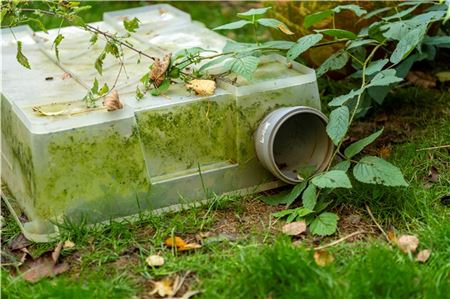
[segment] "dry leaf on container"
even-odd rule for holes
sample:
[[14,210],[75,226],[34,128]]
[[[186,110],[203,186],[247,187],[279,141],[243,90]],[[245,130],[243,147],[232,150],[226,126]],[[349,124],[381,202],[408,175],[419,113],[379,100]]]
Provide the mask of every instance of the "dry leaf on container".
[[107,109],[107,111],[113,111],[124,108],[123,107],[123,104],[120,102],[119,95],[117,91],[118,90],[114,90],[107,96],[106,96],[103,102],[103,104]]
[[295,221],[297,222],[292,222],[284,225],[282,228],[282,232],[287,235],[292,236],[296,236],[301,234],[306,231],[306,223],[303,221]]
[[431,251],[427,249],[425,250],[421,250],[417,255],[416,260],[419,262],[425,263],[429,258],[431,254]]
[[325,250],[319,250],[314,252],[314,259],[317,265],[321,267],[327,266],[327,265],[331,264],[334,260],[334,258],[332,254]]
[[146,260],[147,264],[152,267],[159,267],[163,265],[164,265],[164,258],[158,255],[152,255],[146,258]]
[[403,235],[399,237],[397,243],[398,247],[404,252],[406,253],[411,252],[415,252],[419,244],[419,240],[416,236],[410,235]]
[[186,88],[190,89],[194,91],[196,95],[205,96],[209,96],[214,95],[215,89],[216,89],[216,85],[215,81],[211,80],[197,79],[193,79],[195,80],[192,80],[186,84]]
[[159,87],[162,83],[166,77],[166,73],[170,64],[171,58],[172,53],[165,54],[162,60],[160,58],[156,58],[152,66],[150,73],[150,78],[156,87]]

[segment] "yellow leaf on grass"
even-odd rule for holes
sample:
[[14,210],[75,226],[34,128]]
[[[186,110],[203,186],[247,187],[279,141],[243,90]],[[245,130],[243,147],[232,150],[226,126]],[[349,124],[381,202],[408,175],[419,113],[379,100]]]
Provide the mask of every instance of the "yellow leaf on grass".
[[397,246],[405,253],[411,252],[415,252],[419,244],[419,240],[416,236],[410,235],[403,235],[398,238]]
[[191,243],[186,244],[184,247],[182,247],[178,248],[179,251],[186,251],[200,248],[203,247],[199,244]]
[[282,227],[282,232],[287,235],[292,236],[296,236],[301,234],[306,231],[306,223],[303,221],[295,221],[297,222],[292,222],[287,224]]
[[154,288],[150,294],[151,295],[157,294],[161,297],[173,296],[174,294],[173,285],[173,281],[169,278],[165,278],[160,281],[152,281],[153,285],[154,283]]
[[431,254],[431,251],[427,249],[425,250],[420,251],[417,255],[416,260],[419,262],[425,263],[429,258]]
[[319,250],[314,252],[314,259],[317,265],[321,267],[327,266],[327,265],[331,264],[334,260],[334,258],[332,254],[327,251],[323,250]]
[[147,264],[152,267],[158,267],[163,265],[165,261],[164,262],[164,258],[158,255],[152,255],[146,258],[146,260]]
[[164,244],[168,247],[178,247],[176,248],[184,247],[186,246],[186,242],[181,238],[176,236],[175,237],[171,237],[165,240]]

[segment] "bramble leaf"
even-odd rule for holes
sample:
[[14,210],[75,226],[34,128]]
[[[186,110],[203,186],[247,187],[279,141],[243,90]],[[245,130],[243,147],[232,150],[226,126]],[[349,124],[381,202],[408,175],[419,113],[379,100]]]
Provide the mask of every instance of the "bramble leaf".
[[368,145],[374,141],[382,134],[383,130],[384,129],[380,129],[380,130],[356,142],[355,142],[346,148],[344,153],[347,158],[351,158],[360,152]]
[[355,178],[359,181],[364,183],[375,184],[381,184],[387,186],[408,186],[408,183],[406,182],[400,169],[388,162],[380,158],[373,156],[366,156],[361,159],[356,165],[353,169],[353,174]]
[[311,182],[315,185],[320,188],[351,188],[352,186],[350,181],[345,171],[337,170],[331,170],[320,174],[312,179]]
[[302,38],[298,39],[297,43],[294,44],[289,50],[286,55],[288,59],[293,60],[294,60],[300,55],[316,44],[323,38],[323,34],[311,34],[309,35],[303,36]]
[[151,95],[154,96],[158,96],[162,94],[169,89],[170,85],[170,79],[166,78],[164,80],[159,87],[155,88],[151,90]]
[[316,196],[316,186],[313,184],[309,184],[305,191],[303,192],[302,199],[302,203],[305,209],[313,210],[316,204],[317,199]]
[[410,31],[399,41],[395,49],[390,58],[390,61],[395,64],[398,63],[408,56],[415,47],[420,43],[424,36],[428,27],[426,26],[421,26]]
[[365,89],[363,87],[362,89],[352,90],[347,94],[343,95],[333,98],[334,99],[327,104],[330,106],[340,106],[344,104],[351,99],[352,99],[362,93]]
[[353,11],[356,15],[356,16],[360,17],[368,12],[366,10],[361,8],[360,6],[352,4],[347,4],[349,5],[341,5],[334,8],[333,9],[333,10],[335,13],[339,13],[343,10],[349,10]]
[[106,56],[106,53],[104,52],[102,52],[98,57],[95,62],[95,67],[99,74],[102,75],[103,66],[103,62]]
[[331,170],[339,170],[347,172],[351,165],[350,161],[348,160],[343,160],[332,167]]
[[392,69],[388,69],[380,72],[371,80],[369,85],[366,87],[379,86],[384,86],[399,82],[403,80],[404,79],[396,77],[396,70]]
[[19,63],[26,68],[31,69],[29,62],[27,58],[22,52],[22,43],[21,41],[17,41],[17,53],[16,58]]
[[317,217],[313,220],[309,227],[310,230],[312,234],[323,236],[330,235],[335,233],[337,228],[337,222],[339,218],[336,214],[328,212],[324,212]]
[[259,62],[259,58],[254,56],[242,56],[244,57],[239,57],[226,61],[225,65],[223,66],[228,67],[233,72],[239,75],[248,80],[251,80],[253,74],[256,70]]
[[348,129],[349,123],[349,110],[347,106],[342,106],[333,110],[330,115],[330,119],[328,124],[326,128],[327,133],[335,145],[338,145],[339,143],[345,135]]

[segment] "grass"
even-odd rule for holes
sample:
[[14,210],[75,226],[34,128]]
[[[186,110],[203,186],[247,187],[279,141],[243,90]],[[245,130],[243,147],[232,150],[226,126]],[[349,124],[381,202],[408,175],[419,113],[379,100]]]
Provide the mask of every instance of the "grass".
[[[388,160],[401,168],[410,184],[410,188],[389,188],[353,183],[355,188],[350,191],[341,191],[332,195],[333,203],[330,208],[341,216],[338,234],[329,238],[316,238],[309,236],[297,247],[279,232],[280,223],[272,223],[267,220],[275,208],[267,207],[254,198],[243,198],[230,196],[216,197],[207,206],[171,214],[146,216],[135,222],[112,222],[107,225],[86,226],[67,222],[61,226],[61,241],[70,240],[76,244],[74,248],[62,250],[61,259],[72,265],[69,272],[32,284],[14,275],[15,268],[1,268],[1,293],[4,298],[131,298],[135,296],[148,298],[153,285],[150,281],[191,271],[187,281],[192,289],[201,289],[200,298],[444,298],[450,298],[450,236],[449,205],[441,200],[444,195],[450,194],[450,155],[447,149],[416,151],[422,148],[445,144],[450,140],[450,98],[441,90],[427,90],[411,87],[397,90],[388,96],[384,105],[375,109],[353,127],[352,134],[366,136],[380,126],[385,126],[385,132],[380,141],[367,149],[365,153],[377,155],[385,145],[391,148]],[[387,243],[375,228],[366,211],[365,204],[370,207],[377,221],[386,229],[392,228],[399,234],[406,233],[418,235],[420,241],[419,249],[431,249],[432,255],[427,263],[421,264]],[[311,244],[324,244],[351,231],[343,224],[346,216],[343,209],[352,215],[361,215],[364,228],[377,234],[367,234],[359,241],[341,243],[329,249],[336,261],[325,267],[319,267],[314,261]],[[195,3],[177,2],[172,4],[191,13],[192,17],[213,27],[234,20],[235,12],[244,8],[230,5],[220,14],[221,3]],[[165,239],[173,235],[180,236],[192,243],[197,234],[211,231],[214,236],[204,239],[204,246],[197,251],[182,253],[167,249],[163,244]],[[115,2],[99,6],[82,16],[89,22],[100,20],[103,12],[142,5],[144,2]],[[352,87],[350,83],[322,79],[320,83],[324,105],[332,97]],[[2,246],[6,249],[19,233],[17,225],[8,218],[2,229]],[[158,268],[149,267],[144,260],[153,253],[165,257],[165,266]],[[28,249],[33,256],[37,256],[55,247],[56,242],[48,244],[32,244]],[[439,180],[426,187],[428,172],[433,165],[439,172]],[[249,36],[244,32],[236,37],[245,41]],[[382,114],[387,114],[388,120],[384,122],[377,119]],[[56,27],[60,24],[48,22],[49,27]]]

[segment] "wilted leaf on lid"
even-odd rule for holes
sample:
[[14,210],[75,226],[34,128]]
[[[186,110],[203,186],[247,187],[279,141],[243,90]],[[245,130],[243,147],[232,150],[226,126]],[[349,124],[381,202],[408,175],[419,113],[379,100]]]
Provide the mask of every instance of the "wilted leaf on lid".
[[431,254],[431,251],[427,249],[425,250],[420,251],[417,255],[416,260],[419,262],[425,263],[429,258]]
[[286,224],[282,227],[282,232],[287,235],[292,236],[296,236],[306,231],[306,223],[303,221],[296,221],[298,222],[293,222]]
[[108,95],[105,99],[103,103],[109,112],[121,109],[123,108],[123,104],[120,102],[119,95],[117,91],[118,90],[113,90],[110,95]]
[[150,74],[150,78],[156,87],[159,87],[163,82],[165,78],[166,74],[166,72],[170,64],[172,54],[170,53],[165,54],[163,58],[164,59],[156,58],[152,66]]
[[319,250],[314,252],[314,259],[317,265],[321,267],[324,267],[330,264],[334,261],[334,258],[332,254],[327,251],[323,250]]
[[164,258],[158,255],[152,255],[146,258],[146,262],[149,266],[154,267],[158,267],[163,265],[165,261],[164,262]]
[[419,240],[416,236],[410,235],[403,235],[398,238],[397,246],[405,253],[411,252],[415,252],[419,244]]

